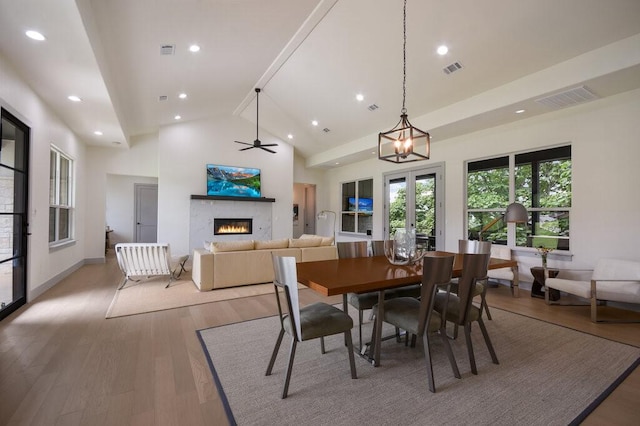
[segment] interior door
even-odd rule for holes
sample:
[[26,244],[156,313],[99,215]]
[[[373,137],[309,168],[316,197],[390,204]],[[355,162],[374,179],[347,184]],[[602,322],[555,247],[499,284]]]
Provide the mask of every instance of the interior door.
[[135,214],[136,218],[135,229],[135,242],[142,243],[153,243],[157,242],[157,227],[158,205],[158,189],[157,185],[149,184],[135,184]]
[[389,239],[398,228],[416,229],[417,242],[425,244],[429,250],[444,250],[444,226],[443,179],[442,166],[434,166],[426,168],[415,169],[399,172],[385,174],[385,202],[384,206],[386,219],[384,237]]
[[30,129],[23,123],[3,108],[1,111],[0,130],[1,139],[0,143],[0,320],[5,317],[26,303],[27,240],[28,230],[27,216],[28,208],[28,168]]

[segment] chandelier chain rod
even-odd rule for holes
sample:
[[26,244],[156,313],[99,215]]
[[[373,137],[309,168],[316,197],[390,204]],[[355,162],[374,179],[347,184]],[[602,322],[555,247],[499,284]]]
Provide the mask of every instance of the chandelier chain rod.
[[405,104],[406,100],[406,37],[406,8],[407,0],[404,0],[403,17],[403,93],[402,108],[401,113],[404,114],[407,112]]

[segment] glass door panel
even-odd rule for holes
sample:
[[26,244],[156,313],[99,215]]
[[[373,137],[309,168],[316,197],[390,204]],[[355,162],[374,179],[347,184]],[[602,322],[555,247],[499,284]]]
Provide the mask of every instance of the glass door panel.
[[1,137],[0,144],[0,319],[4,318],[19,307],[26,303],[27,218],[28,158],[29,128],[5,110],[1,109],[0,133]]
[[429,250],[435,250],[436,224],[436,200],[435,196],[436,192],[436,175],[434,174],[416,176],[415,181],[415,203],[414,207],[415,215],[416,238],[418,242],[427,246]]
[[395,234],[395,231],[399,228],[406,228],[407,216],[406,189],[407,184],[405,176],[400,178],[390,179],[387,186],[387,205],[389,206],[388,223],[389,221],[388,232],[384,234],[386,239]]

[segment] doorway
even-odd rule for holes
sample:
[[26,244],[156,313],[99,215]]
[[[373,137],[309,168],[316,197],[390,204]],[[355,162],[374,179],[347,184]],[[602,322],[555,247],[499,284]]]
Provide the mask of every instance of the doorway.
[[135,243],[153,243],[157,242],[157,229],[158,207],[158,186],[150,184],[134,184],[135,196]]
[[443,250],[445,242],[444,237],[444,193],[443,166],[433,166],[431,167],[408,170],[400,172],[385,174],[385,201],[384,205],[385,213],[385,225],[384,234],[385,238],[390,238],[398,228],[415,229],[417,242],[422,243],[430,250]]
[[0,223],[0,319],[4,318],[26,303],[27,272],[27,246],[28,224],[27,220],[28,204],[29,150],[30,133],[31,129],[3,108],[0,112],[0,192],[1,196]]

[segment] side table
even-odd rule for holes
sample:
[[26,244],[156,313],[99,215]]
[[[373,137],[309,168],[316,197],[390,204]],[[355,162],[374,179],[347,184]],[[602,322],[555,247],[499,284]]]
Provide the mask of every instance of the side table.
[[[530,270],[532,275],[534,279],[532,286],[531,293],[531,297],[545,298],[545,293],[543,289],[545,285],[545,268],[541,267],[531,267]],[[549,289],[549,300],[556,301],[560,299],[560,292],[555,289]],[[555,278],[558,274],[560,269],[550,268],[546,268],[549,278]]]

